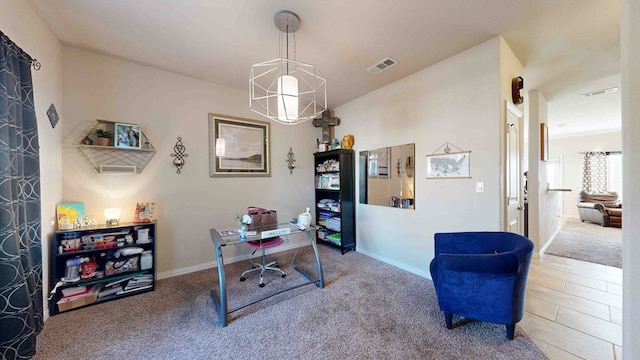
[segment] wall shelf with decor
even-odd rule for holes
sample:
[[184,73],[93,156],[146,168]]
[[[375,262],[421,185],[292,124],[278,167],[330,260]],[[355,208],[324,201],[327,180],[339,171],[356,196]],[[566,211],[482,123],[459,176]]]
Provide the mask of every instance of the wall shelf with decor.
[[[141,173],[142,171],[156,153],[155,149],[143,131],[138,131],[139,135],[138,139],[139,143],[136,147],[132,146],[115,146],[113,142],[117,141],[116,128],[120,126],[138,126],[136,125],[125,124],[104,120],[97,120],[87,131],[79,141],[77,146],[80,152],[98,173],[109,174],[128,174],[133,175]],[[99,129],[112,133],[113,137],[107,146],[98,145],[98,139],[94,133]]]
[[317,242],[340,250],[343,254],[351,249],[355,251],[356,245],[355,220],[355,184],[354,161],[354,151],[343,149],[314,153],[315,175],[316,223],[320,228],[317,233]]
[[55,231],[54,241],[50,255],[50,274],[49,311],[51,316],[64,312],[155,290],[155,275],[156,225],[154,221],[149,223],[122,223],[115,226],[101,225],[68,230]]

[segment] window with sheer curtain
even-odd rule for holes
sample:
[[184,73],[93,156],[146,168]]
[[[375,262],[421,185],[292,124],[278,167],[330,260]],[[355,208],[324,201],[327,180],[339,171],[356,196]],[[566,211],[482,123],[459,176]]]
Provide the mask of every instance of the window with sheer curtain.
[[615,191],[622,197],[622,152],[585,152],[584,155],[582,190],[589,193],[594,193],[610,191]]

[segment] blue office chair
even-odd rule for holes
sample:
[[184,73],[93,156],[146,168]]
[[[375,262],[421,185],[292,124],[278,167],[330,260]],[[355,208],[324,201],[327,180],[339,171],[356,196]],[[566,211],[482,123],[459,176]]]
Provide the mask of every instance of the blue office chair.
[[486,322],[506,325],[508,338],[512,340],[515,332],[515,324],[522,319],[524,311],[525,290],[528,272],[534,246],[528,238],[510,232],[461,232],[457,233],[435,233],[435,257],[429,265],[440,308],[444,312],[446,328],[452,329],[453,314]]
[[252,260],[252,268],[245,271],[241,274],[240,281],[246,281],[246,275],[252,272],[260,271],[259,282],[259,287],[265,287],[263,276],[266,270],[276,271],[280,272],[282,278],[286,278],[286,273],[278,266],[277,262],[266,263],[266,249],[275,247],[280,245],[285,241],[280,237],[274,237],[265,239],[251,241],[247,241],[246,244],[254,249],[262,251],[261,258],[261,263],[254,263]]

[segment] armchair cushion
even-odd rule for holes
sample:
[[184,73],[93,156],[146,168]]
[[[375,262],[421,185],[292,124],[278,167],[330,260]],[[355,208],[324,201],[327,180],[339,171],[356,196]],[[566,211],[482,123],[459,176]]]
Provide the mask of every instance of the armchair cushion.
[[439,233],[435,235],[435,256],[429,265],[440,308],[444,312],[448,328],[451,314],[456,314],[461,316],[478,320],[506,325],[512,339],[514,324],[522,319],[524,311],[524,294],[529,266],[533,250],[533,243],[528,239],[520,235],[506,232],[464,232],[460,233]]

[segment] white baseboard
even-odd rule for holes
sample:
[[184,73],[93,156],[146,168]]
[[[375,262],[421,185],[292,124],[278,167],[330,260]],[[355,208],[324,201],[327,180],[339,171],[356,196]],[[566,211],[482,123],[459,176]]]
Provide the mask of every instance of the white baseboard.
[[365,255],[404,270],[420,276],[431,280],[431,276],[429,271],[425,271],[417,268],[408,266],[405,264],[392,260],[388,258],[382,257],[376,254],[371,253],[367,251],[357,248],[356,251],[361,253]]
[[544,246],[540,249],[539,254],[542,255],[551,244],[557,235],[560,231],[562,227],[560,226],[559,226],[549,239]]
[[[216,261],[212,261],[205,263],[171,270],[162,272],[156,274],[156,280],[159,280],[187,274],[216,267]],[[310,246],[309,242],[295,243],[289,242],[277,247],[277,251],[269,250],[265,253],[270,254],[290,250],[300,247]],[[238,255],[233,257],[225,257],[224,260],[225,264],[235,263],[240,261],[247,260],[247,257],[243,255]],[[257,251],[254,255],[248,258],[255,258],[261,256]],[[212,248],[211,252],[215,252]]]

